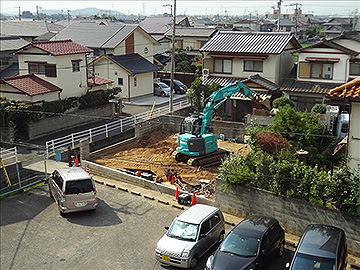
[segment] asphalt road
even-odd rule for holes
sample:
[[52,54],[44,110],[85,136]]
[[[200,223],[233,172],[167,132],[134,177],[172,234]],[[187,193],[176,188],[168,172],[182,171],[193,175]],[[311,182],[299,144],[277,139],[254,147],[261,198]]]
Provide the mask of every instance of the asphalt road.
[[[22,194],[12,196],[0,201],[1,213],[1,269],[84,269],[88,270],[95,269],[160,270],[177,268],[162,265],[156,261],[154,250],[157,242],[165,232],[164,227],[170,225],[174,217],[179,214],[182,210],[110,187],[98,184],[97,188],[100,201],[99,208],[94,212],[84,212],[67,214],[63,217],[59,215],[57,207],[49,196],[47,185],[33,189]],[[293,252],[286,250],[285,255],[267,268],[269,270],[278,270],[285,269],[285,263],[290,260]],[[197,269],[204,269],[206,259],[215,248],[213,248],[200,261]],[[233,227],[226,224],[226,233]]]

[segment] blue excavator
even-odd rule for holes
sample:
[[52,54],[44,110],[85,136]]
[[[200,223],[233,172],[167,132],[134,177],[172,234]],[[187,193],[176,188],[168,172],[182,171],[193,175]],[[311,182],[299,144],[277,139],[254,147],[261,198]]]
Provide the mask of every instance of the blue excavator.
[[185,162],[190,165],[195,166],[210,166],[219,164],[226,154],[230,152],[217,146],[217,138],[212,129],[211,122],[213,112],[219,107],[232,95],[239,92],[254,101],[260,104],[264,104],[264,101],[252,90],[242,82],[238,81],[230,85],[221,88],[210,95],[202,114],[193,114],[183,119],[180,129],[179,138],[179,145],[176,150],[172,154],[178,162]]

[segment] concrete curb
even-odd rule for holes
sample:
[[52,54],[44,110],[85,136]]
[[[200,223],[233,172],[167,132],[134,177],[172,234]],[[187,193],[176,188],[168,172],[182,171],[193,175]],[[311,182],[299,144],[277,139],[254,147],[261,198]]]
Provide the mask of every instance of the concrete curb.
[[130,193],[138,196],[141,196],[141,193],[136,191],[130,191]]
[[127,188],[119,187],[118,188],[118,189],[126,192],[129,192]]

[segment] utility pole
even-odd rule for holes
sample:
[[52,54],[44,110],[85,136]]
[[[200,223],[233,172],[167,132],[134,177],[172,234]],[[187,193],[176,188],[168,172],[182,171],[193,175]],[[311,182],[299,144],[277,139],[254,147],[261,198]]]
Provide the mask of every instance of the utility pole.
[[174,0],[174,4],[173,21],[173,25],[172,42],[172,46],[171,65],[171,69],[170,88],[170,93],[169,108],[169,112],[172,113],[173,113],[173,100],[174,82],[175,63],[175,35],[176,17],[176,0]]
[[18,9],[19,17],[19,21],[21,21],[21,8],[19,5]]
[[281,4],[283,0],[279,0],[277,4],[278,4],[278,17],[277,28],[277,32],[280,32],[280,26],[281,10]]
[[70,24],[70,10],[67,10],[67,13],[68,25]]

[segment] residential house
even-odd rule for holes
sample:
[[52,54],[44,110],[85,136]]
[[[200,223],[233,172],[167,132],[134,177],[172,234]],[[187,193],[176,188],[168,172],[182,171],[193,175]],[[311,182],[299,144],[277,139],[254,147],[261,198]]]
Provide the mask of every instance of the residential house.
[[94,52],[89,56],[92,56],[92,60],[102,55],[107,54],[120,55],[137,53],[152,63],[155,52],[154,47],[159,46],[158,42],[138,25],[113,24],[105,25],[90,21],[88,22],[74,22],[64,29],[51,40],[57,40],[70,39],[75,42],[92,49]]
[[[196,55],[200,54],[199,49],[218,31],[212,27],[176,27],[175,32],[175,47],[185,50],[187,54],[192,55]],[[171,28],[165,33],[165,37],[171,40],[173,33],[173,29]],[[171,46],[168,48],[171,49]]]
[[91,63],[90,63],[89,69],[93,71],[97,75],[114,81],[113,86],[122,88],[122,92],[117,96],[127,98],[130,102],[131,98],[151,94],[153,94],[153,72],[159,71],[159,67],[144,58],[140,54],[134,53],[136,54],[129,54],[117,55],[109,54],[103,55]]
[[247,78],[251,75],[258,74],[262,77],[278,85],[287,77],[294,65],[295,61],[295,57],[292,53],[293,51],[302,48],[292,33],[266,33],[262,32],[250,33],[231,31],[219,31],[199,50],[203,55],[203,75],[209,79],[223,78],[231,81],[234,78],[241,80]]
[[88,89],[88,85],[87,62],[86,55],[94,51],[70,40],[59,40],[57,41],[44,41],[32,42],[18,50],[17,53],[19,60],[19,65],[20,75],[35,74],[40,78],[49,82],[52,84],[57,86],[62,89],[60,96],[60,100],[69,97],[80,96],[86,93]]
[[355,20],[352,18],[333,18],[323,24],[325,28],[323,32],[325,38],[328,39],[336,37],[342,34],[346,31],[350,31],[354,29],[355,25]]
[[341,85],[340,86],[330,90],[327,94],[326,97],[331,100],[332,104],[337,105],[345,103],[350,103],[350,119],[348,128],[347,145],[347,164],[351,170],[360,169],[360,76],[351,81]]
[[300,110],[310,110],[316,104],[322,104],[325,96],[330,90],[346,82],[350,79],[360,76],[360,32],[356,31],[346,33],[335,38],[317,43],[305,48],[298,50],[298,61],[296,75],[292,78],[287,78],[281,86],[284,96],[290,98]]
[[[280,19],[279,32],[288,32],[295,33],[296,27],[295,23],[294,23],[287,19]],[[277,19],[274,23],[274,25],[275,25],[273,29],[276,29],[277,32],[278,26],[278,21]]]
[[34,74],[28,74],[24,75],[21,75],[8,78],[2,78],[0,86],[0,95],[4,96],[8,99],[20,100],[26,103],[37,103],[45,101],[52,101],[59,100],[60,93],[62,89],[48,81],[45,80],[39,77]]
[[44,39],[48,40],[54,35],[64,28],[63,26],[58,24],[46,21],[28,21],[24,20],[22,21],[6,20],[2,20],[0,25],[1,33],[2,35],[13,36],[17,36],[29,42],[33,41],[37,38],[44,40]]
[[17,55],[13,53],[15,52],[22,47],[28,44],[29,42],[19,37],[15,36],[1,36],[0,39],[0,73],[1,71],[0,79],[7,77],[11,77],[19,74],[18,59]]

